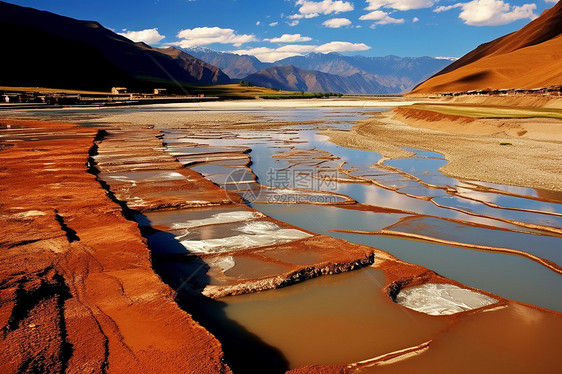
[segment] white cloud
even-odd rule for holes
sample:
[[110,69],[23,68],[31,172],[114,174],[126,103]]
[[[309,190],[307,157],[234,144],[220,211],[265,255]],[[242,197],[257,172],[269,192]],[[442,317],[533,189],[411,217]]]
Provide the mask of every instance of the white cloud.
[[231,29],[225,29],[217,27],[199,27],[197,28],[181,30],[177,35],[177,37],[184,40],[171,44],[186,48],[190,48],[190,47],[206,45],[215,43],[226,44],[231,44],[238,47],[245,43],[257,41],[257,38],[252,34],[237,34]]
[[261,23],[262,22],[258,21],[256,22],[256,26],[259,26]]
[[158,44],[166,36],[160,35],[157,28],[151,28],[153,29],[148,29],[137,31],[128,31],[124,28],[123,33],[118,34],[121,35],[135,42],[143,42],[150,45],[154,44]]
[[[254,56],[263,62],[274,62],[285,58],[294,56],[298,55],[302,55],[302,52],[296,51],[290,51],[288,50],[284,51],[280,51],[276,49],[265,47],[256,48],[241,50],[233,51],[232,53],[243,55],[250,55]],[[310,52],[311,51],[306,51],[303,53]],[[289,47],[288,45],[284,47]]]
[[412,19],[412,23],[415,23],[419,21],[419,18],[417,17],[415,17]]
[[364,51],[370,49],[370,47],[363,43],[355,43],[335,41],[333,42],[327,43],[319,46],[315,48],[314,52],[322,53],[339,52],[360,51]]
[[308,37],[301,36],[301,34],[284,34],[280,37],[278,37],[270,39],[263,39],[272,43],[289,43],[306,42],[312,40],[312,38]]
[[287,24],[291,27],[297,26],[299,24],[299,20],[294,20],[290,22],[287,22]]
[[432,6],[439,0],[367,0],[368,6],[364,9],[369,10],[377,10],[381,8],[389,8],[403,11],[415,9],[427,8]]
[[463,6],[463,4],[461,3],[457,3],[457,4],[446,6],[439,6],[434,9],[433,12],[438,13],[450,10],[450,9],[459,8]]
[[455,61],[459,59],[458,57],[451,57],[441,56],[437,56],[433,58],[443,60]]
[[545,0],[545,2],[550,3],[556,3],[559,1],[557,0]]
[[437,7],[434,11],[438,13],[455,8],[461,8],[462,10],[458,17],[463,20],[465,24],[475,26],[491,26],[504,25],[520,19],[534,19],[538,17],[534,12],[536,9],[536,4],[524,4],[521,6],[513,6],[501,0],[474,0],[467,3],[458,3],[453,5]]
[[313,18],[318,16],[322,14],[326,15],[334,13],[337,14],[343,12],[353,11],[354,9],[353,5],[351,2],[339,0],[324,0],[319,2],[304,0],[297,0],[296,5],[300,5],[300,8],[298,9],[298,13],[290,16],[287,18],[292,19]]
[[306,18],[304,19],[314,18],[319,16],[319,13],[312,13],[308,14],[295,14],[287,16],[288,19],[301,19]]
[[334,18],[325,21],[321,24],[325,26],[325,27],[332,28],[339,28],[341,27],[350,25],[352,23],[349,19],[345,18]]
[[272,27],[278,26],[279,23],[277,22],[273,22],[268,25]]
[[299,54],[313,52],[318,47],[315,45],[286,45],[275,49],[276,52],[285,53],[292,53]]
[[366,44],[335,41],[321,45],[287,45],[277,48],[270,48],[264,47],[235,51],[232,53],[253,55],[263,62],[274,62],[281,59],[289,57],[301,55],[312,52],[322,53],[339,52],[362,51],[370,49]]
[[370,20],[375,21],[374,25],[397,24],[405,23],[405,19],[397,19],[389,16],[389,13],[380,10],[376,10],[364,15],[359,18],[361,20]]

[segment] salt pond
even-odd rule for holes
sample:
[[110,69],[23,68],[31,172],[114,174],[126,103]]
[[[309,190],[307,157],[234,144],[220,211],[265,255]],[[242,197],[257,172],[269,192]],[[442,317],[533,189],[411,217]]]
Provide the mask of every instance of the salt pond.
[[[165,132],[164,142],[168,142],[170,152],[175,154],[177,138],[200,145],[191,153],[206,152],[216,147],[217,154],[250,148],[251,170],[259,184],[235,183],[224,187],[245,194],[250,205],[268,216],[304,229],[380,248],[406,261],[423,265],[459,282],[507,297],[552,309],[562,311],[562,299],[551,296],[562,292],[562,275],[523,256],[528,253],[562,266],[561,204],[548,200],[542,200],[530,192],[528,197],[501,193],[514,190],[506,186],[496,186],[488,190],[479,182],[463,181],[442,175],[438,169],[447,163],[439,153],[407,148],[415,154],[407,159],[388,160],[382,163],[378,153],[344,148],[331,143],[308,125],[294,125],[281,130],[227,132],[176,130]],[[311,200],[274,200],[269,195],[289,197],[302,188],[325,193],[343,195],[365,205],[361,210],[344,207],[311,205]],[[211,161],[189,166],[221,185],[233,170],[248,170],[246,165],[217,165]],[[360,114],[347,112],[348,122],[334,122],[333,109],[319,108],[306,112],[305,119],[331,118],[326,125],[345,130]],[[377,235],[383,229],[400,233],[420,235],[438,240],[447,240],[467,244],[462,247]],[[479,250],[471,245],[514,249],[520,251],[522,256]],[[404,211],[392,213],[375,211],[380,207]],[[528,193],[528,189],[517,188],[516,193]]]

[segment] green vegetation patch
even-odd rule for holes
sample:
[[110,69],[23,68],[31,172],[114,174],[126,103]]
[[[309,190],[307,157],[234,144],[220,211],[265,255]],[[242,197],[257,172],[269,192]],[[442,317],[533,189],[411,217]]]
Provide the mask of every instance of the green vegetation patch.
[[340,93],[306,93],[302,92],[300,93],[283,94],[265,95],[261,96],[261,98],[266,99],[293,99],[322,98],[335,97],[339,97],[344,96]]
[[58,88],[31,87],[22,87],[4,86],[0,86],[0,91],[17,92],[37,92],[46,94],[51,93],[58,93],[63,92],[69,94],[83,94],[104,95],[108,95],[112,93],[110,91],[106,92],[95,91],[81,90]]
[[252,98],[261,97],[265,95],[286,94],[295,94],[295,92],[287,91],[280,91],[278,90],[260,87],[236,84],[229,84],[225,85],[194,86],[186,86],[187,91],[191,94],[203,94],[207,96],[216,96],[224,98]]
[[416,104],[411,106],[412,109],[416,109],[430,111],[439,113],[449,115],[477,118],[490,118],[494,119],[509,118],[550,118],[562,120],[562,110],[547,108],[519,108],[497,107],[472,106],[439,104]]

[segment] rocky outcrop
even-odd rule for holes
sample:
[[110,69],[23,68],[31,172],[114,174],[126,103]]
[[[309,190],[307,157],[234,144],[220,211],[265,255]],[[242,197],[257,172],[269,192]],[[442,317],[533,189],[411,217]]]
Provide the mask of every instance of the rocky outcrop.
[[[227,279],[228,285],[208,285],[202,290],[203,295],[216,299],[226,296],[238,295],[290,286],[297,283],[324,275],[337,274],[358,269],[374,263],[375,256],[372,248],[354,244],[342,240],[320,235],[305,239],[271,247],[265,247],[243,251],[238,255],[251,256],[262,259],[267,262],[285,266],[286,270],[269,276],[254,278],[237,278]],[[318,257],[308,263],[294,263],[290,257],[297,258],[304,255]],[[290,253],[284,261],[275,256],[283,252]]]

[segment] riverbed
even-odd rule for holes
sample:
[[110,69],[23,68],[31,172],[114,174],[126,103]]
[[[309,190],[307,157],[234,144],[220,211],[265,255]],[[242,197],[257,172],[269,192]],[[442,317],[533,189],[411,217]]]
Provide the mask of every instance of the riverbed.
[[[407,158],[386,159],[378,153],[336,146],[321,132],[325,130],[349,131],[356,122],[383,108],[311,108],[254,110],[231,115],[270,119],[271,126],[251,126],[242,122],[233,129],[223,123],[159,126],[157,130],[112,129],[95,159],[101,173],[97,177],[111,187],[116,199],[138,213],[134,216],[152,252],[154,270],[178,292],[177,302],[222,342],[230,365],[238,371],[257,367],[275,372],[311,364],[334,365],[357,363],[377,359],[404,349],[424,353],[432,340],[453,336],[453,355],[468,349],[461,342],[466,334],[447,333],[458,319],[445,317],[447,311],[464,316],[481,315],[462,313],[476,308],[492,318],[474,317],[481,337],[483,333],[491,339],[503,335],[499,320],[521,326],[520,321],[542,321],[539,326],[545,339],[540,347],[555,347],[557,332],[546,334],[558,315],[497,300],[505,298],[560,312],[562,308],[561,293],[562,204],[556,192],[487,183],[448,177],[439,171],[448,161],[439,153],[404,147]],[[462,302],[453,297],[459,290],[430,283],[424,293],[413,287],[408,290],[414,297],[412,302],[390,293],[384,286],[390,281],[384,265],[386,252],[405,262],[429,268],[456,284],[469,286],[473,294]],[[374,264],[369,256],[338,241],[331,242],[328,257],[317,234],[378,248]],[[334,262],[338,251],[352,260],[342,268],[324,266],[327,258]],[[528,339],[534,331],[519,328],[516,341]],[[81,113],[85,126],[96,124],[90,113]],[[310,270],[315,280],[298,279],[302,271]],[[420,312],[419,303],[431,305],[432,313]],[[431,365],[443,360],[443,356],[427,356]],[[453,294],[452,309],[441,302]],[[212,117],[213,113],[200,111],[197,118]],[[274,280],[291,273],[290,282]],[[228,119],[230,111],[222,107],[221,116]],[[507,362],[516,362],[521,356],[505,357]],[[181,112],[188,123],[191,111]],[[464,330],[474,322],[462,322]],[[532,354],[545,355],[545,351],[538,350]],[[436,277],[428,273],[426,282]],[[198,293],[210,299],[194,297]]]

